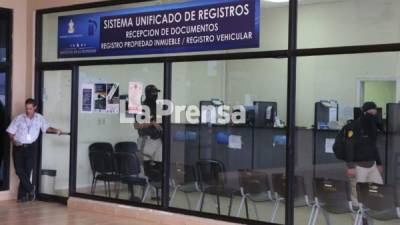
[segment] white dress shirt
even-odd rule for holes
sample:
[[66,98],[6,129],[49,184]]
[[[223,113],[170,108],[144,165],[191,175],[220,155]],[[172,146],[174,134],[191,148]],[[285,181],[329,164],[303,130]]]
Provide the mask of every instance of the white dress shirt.
[[21,114],[14,119],[11,123],[7,129],[7,132],[10,134],[15,135],[16,141],[22,144],[30,144],[34,142],[38,139],[40,132],[40,130],[45,133],[49,127],[48,123],[43,116],[36,112],[31,120],[25,113]]

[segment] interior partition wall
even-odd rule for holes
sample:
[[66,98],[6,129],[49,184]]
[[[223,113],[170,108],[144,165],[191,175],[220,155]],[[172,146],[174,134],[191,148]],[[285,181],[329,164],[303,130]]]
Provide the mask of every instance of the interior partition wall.
[[[74,58],[66,60],[57,58],[57,16],[129,7],[138,7],[179,1],[127,1],[110,1],[39,10],[36,19],[36,98],[40,100],[41,110],[45,109],[43,74],[47,71],[69,70],[71,74],[70,142],[69,159],[68,179],[64,184],[70,196],[124,204],[240,223],[259,224],[298,224],[298,220],[307,223],[314,193],[313,178],[320,177],[335,179],[344,174],[342,165],[335,160],[327,144],[337,130],[318,130],[318,124],[314,124],[314,103],[324,100],[337,99],[344,110],[340,107],[337,118],[343,121],[352,116],[352,109],[362,103],[358,99],[357,83],[379,75],[396,79],[397,67],[397,57],[400,47],[398,31],[391,29],[397,25],[398,13],[391,10],[398,6],[398,1],[359,0],[337,1],[303,1],[291,0],[285,3],[273,3],[262,1],[260,48],[252,49],[153,55],[138,55],[118,57]],[[81,91],[86,83],[125,84],[133,80],[156,85],[160,92],[159,97],[184,105],[210,104],[210,100],[216,96],[228,105],[241,104],[246,105],[268,100],[277,104],[277,116],[285,122],[285,126],[273,128],[253,125],[221,126],[205,124],[191,125],[172,116],[164,117],[162,121],[162,176],[149,183],[148,196],[144,200],[140,197],[147,184],[139,184],[140,188],[133,188],[132,181],[125,181],[122,188],[110,177],[96,180],[89,162],[91,144],[108,140],[112,145],[104,148],[114,149],[123,140],[135,142],[138,136],[132,124],[120,124],[115,116],[91,115],[82,113],[80,107],[82,100]],[[184,181],[192,181],[190,175],[191,168],[200,169],[205,163],[209,165],[223,163],[224,189],[211,194],[192,183],[179,183],[179,177]],[[240,180],[254,170],[260,172],[266,185],[275,186],[270,188],[271,199],[266,192],[260,202],[250,205],[251,199],[242,198]],[[228,138],[240,138],[240,147],[230,146]],[[383,160],[388,149],[385,141],[380,141]],[[384,65],[372,63],[382,57],[390,61]],[[126,86],[120,86],[120,97],[127,93]],[[47,200],[56,194],[41,194]],[[234,208],[229,210],[232,199]],[[383,70],[386,66],[393,70]]]

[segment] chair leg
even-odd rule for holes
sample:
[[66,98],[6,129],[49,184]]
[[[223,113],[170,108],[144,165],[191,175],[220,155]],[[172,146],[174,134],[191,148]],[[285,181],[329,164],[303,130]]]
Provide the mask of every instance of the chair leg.
[[231,194],[230,199],[228,212],[228,216],[231,216],[232,207],[233,201],[233,194]]
[[192,210],[191,203],[188,193],[184,193],[187,203],[189,211],[190,210]]
[[361,208],[357,211],[354,223],[356,225],[362,225],[363,221],[363,215],[362,208]]
[[172,206],[173,202],[177,192],[178,188],[178,186],[176,186],[173,191],[173,192],[169,201],[169,206]]
[[107,188],[107,183],[105,179],[104,181],[105,195],[106,197],[108,195]]
[[94,175],[93,177],[91,189],[91,193],[93,196],[94,192],[96,179]]
[[240,216],[243,206],[246,196],[242,196],[238,210],[236,216],[239,217],[240,217]]
[[198,211],[202,212],[204,202],[205,198],[205,194],[206,195],[204,192],[201,198],[200,206],[200,210]]
[[317,206],[314,204],[311,208],[311,210],[308,222],[308,223],[306,224],[311,225],[315,215],[315,211]]
[[156,197],[157,205],[160,205],[160,201],[159,190],[158,188],[155,189],[156,193]]
[[145,202],[146,199],[151,187],[149,186],[151,185],[147,185],[143,196],[142,202]]
[[315,225],[319,214],[320,208],[321,207],[317,206],[315,212],[315,214],[312,221],[311,225]]
[[202,191],[201,193],[197,203],[196,208],[197,211],[200,211],[201,206],[204,193]]
[[97,180],[95,177],[93,181],[93,185],[92,192],[91,190],[92,195],[94,195],[96,190]]
[[116,187],[115,186],[116,195],[117,200],[119,198],[119,194],[120,188],[121,183],[119,181],[115,183]]
[[111,198],[111,182],[109,181],[107,182],[108,186],[108,197]]
[[217,207],[218,215],[221,215],[220,204],[220,197],[221,196],[217,195]]
[[325,219],[327,225],[331,225],[329,214],[329,213],[324,210],[322,210],[323,215]]
[[275,223],[277,215],[278,210],[280,206],[280,199],[276,199],[275,202],[273,209],[273,211],[270,222],[273,223]]
[[256,219],[259,220],[260,220],[257,207],[256,202],[252,201],[254,210],[255,210]]
[[246,217],[248,220],[250,218],[249,215],[249,213],[248,200],[246,197],[245,201],[245,205]]

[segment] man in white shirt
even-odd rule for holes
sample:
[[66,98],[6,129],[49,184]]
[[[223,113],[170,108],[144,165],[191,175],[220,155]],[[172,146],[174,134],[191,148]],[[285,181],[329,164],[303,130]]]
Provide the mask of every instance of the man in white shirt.
[[21,202],[31,201],[35,199],[35,187],[31,179],[31,174],[36,162],[36,142],[40,134],[40,131],[48,133],[54,133],[59,135],[61,134],[61,130],[50,127],[48,123],[43,116],[36,112],[37,104],[34,99],[27,99],[25,103],[25,113],[18,115],[11,123],[7,129],[7,132],[13,144],[13,152],[14,164],[16,173],[20,180],[18,192],[18,201]]

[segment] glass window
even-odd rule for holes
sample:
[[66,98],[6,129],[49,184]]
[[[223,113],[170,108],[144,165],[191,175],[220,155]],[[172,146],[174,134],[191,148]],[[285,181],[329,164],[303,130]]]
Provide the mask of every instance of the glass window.
[[[150,129],[144,129],[132,120],[132,115],[127,110],[138,105],[150,105],[149,101],[157,99],[157,93],[160,100],[163,96],[163,64],[134,64],[132,65],[122,65],[90,66],[80,67],[79,82],[80,91],[79,98],[78,131],[77,185],[77,192],[127,200],[155,204],[160,204],[161,195],[162,149],[161,133],[157,129],[153,129],[156,125],[150,127],[150,122],[146,123]],[[128,97],[135,99],[128,102]],[[153,84],[151,91],[148,86]]]
[[[296,224],[306,224],[310,218],[316,218],[316,224],[326,224],[324,213],[329,216],[332,224],[346,224],[353,223],[350,205],[356,209],[361,202],[367,209],[378,210],[383,209],[370,204],[378,204],[390,205],[396,200],[393,196],[397,184],[397,191],[400,184],[398,162],[400,155],[397,145],[399,140],[398,119],[399,111],[399,53],[378,53],[303,57],[298,59],[297,77],[296,126],[297,138],[296,151],[299,155],[296,167],[296,175],[304,177],[306,192],[310,200],[316,198],[325,212],[311,216],[311,207],[295,207],[295,218]],[[381,221],[377,216],[376,224],[398,224],[398,220]],[[368,193],[375,193],[382,194],[385,198],[376,198]],[[386,186],[363,184],[356,184],[365,182],[381,184]],[[345,127],[342,134],[338,132]]]
[[[268,1],[261,1],[260,10],[260,47],[256,48],[240,49],[236,50],[218,51],[197,52],[174,54],[163,54],[162,56],[174,55],[188,55],[199,54],[222,53],[240,52],[263,51],[278,50],[287,49],[288,31],[288,3],[276,3]],[[56,13],[44,14],[43,19],[43,36],[42,43],[47,43],[42,45],[42,51],[43,61],[56,61],[77,60],[77,58],[72,58],[66,59],[57,57],[57,48],[58,42],[57,38],[58,24],[58,17],[61,16],[113,10],[127,8],[133,8],[161,4],[165,4],[181,2],[187,2],[180,0],[173,0],[171,1],[150,1],[143,3],[127,4],[83,10],[71,11]],[[109,58],[121,58],[144,57],[159,56],[161,55],[130,55],[132,56],[108,57]],[[98,57],[85,58],[88,59],[100,59]]]
[[396,43],[400,41],[399,30],[400,12],[399,14],[400,1],[396,0],[308,0],[301,1],[299,1],[298,24],[298,48],[316,48],[338,46],[363,45],[376,44]]
[[[7,156],[6,152],[7,140],[8,142],[7,136],[5,131],[6,127],[6,123],[2,122],[0,125],[0,147],[1,145],[0,154],[0,189],[4,188],[4,184],[5,185],[7,181],[5,180],[7,176],[8,170],[4,169],[6,168],[6,160],[5,156]],[[0,71],[0,117],[1,121],[6,121],[7,121],[6,112],[6,94],[7,90],[6,75],[5,73]]]
[[[70,135],[64,135],[60,136],[49,134],[43,134],[41,142],[41,155],[39,185],[39,192],[45,194],[66,197],[68,197],[69,191],[70,143]],[[68,70],[61,70],[57,71],[44,71],[42,76],[43,80],[43,91],[42,100],[43,104],[42,109],[42,114],[51,126],[56,127],[61,130],[66,134],[70,133],[71,115],[71,83],[72,71]]]
[[[285,122],[287,95],[287,59],[257,59],[249,60],[211,61],[174,63],[172,67],[172,101],[175,107],[175,112],[172,117],[171,139],[171,190],[172,194],[170,202],[171,207],[205,212],[276,223],[284,223],[284,193],[286,134]],[[278,202],[280,206],[276,211],[272,210]],[[249,204],[248,213],[246,211],[246,204]]]
[[5,16],[2,16],[0,11],[0,63],[2,62],[6,62],[7,60],[7,53],[9,34],[9,25],[8,19],[5,18]]

